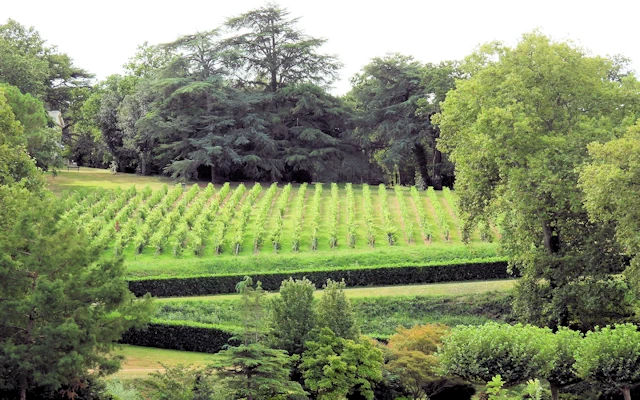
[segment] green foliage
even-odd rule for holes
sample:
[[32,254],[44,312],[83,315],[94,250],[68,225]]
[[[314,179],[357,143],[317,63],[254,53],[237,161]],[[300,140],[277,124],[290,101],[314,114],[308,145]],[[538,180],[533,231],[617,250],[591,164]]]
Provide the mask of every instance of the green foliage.
[[136,302],[123,278],[125,271],[121,260],[98,261],[99,254],[93,250],[88,237],[72,223],[59,221],[62,209],[46,193],[40,197],[26,193],[17,187],[0,186],[0,220],[4,223],[0,239],[0,306],[0,354],[3,361],[0,371],[0,386],[26,393],[37,387],[46,387],[52,390],[68,385],[87,375],[89,368],[101,375],[116,371],[120,360],[109,352],[122,333],[132,326],[143,326],[147,321],[152,308],[149,297]]
[[232,241],[232,246],[233,250],[236,255],[241,251],[241,246],[244,239],[244,235],[250,216],[252,208],[257,198],[262,191],[262,187],[259,183],[255,183],[248,195],[248,198],[243,203],[234,225],[235,230]]
[[366,339],[355,340],[342,338],[334,333],[328,328],[322,328],[316,340],[307,342],[307,350],[303,353],[301,368],[303,372],[304,385],[317,399],[338,399],[345,398],[350,394],[358,393],[368,400],[374,400],[373,384],[382,380],[382,365],[383,361],[382,352]]
[[404,198],[403,190],[399,185],[395,185],[394,190],[398,204],[400,209],[400,213],[405,235],[407,243],[411,243],[414,242],[413,220],[411,220],[408,208]]
[[[377,162],[386,172],[406,176],[413,176],[416,169],[424,185],[441,187],[442,175],[442,156],[435,147],[435,140],[439,134],[438,128],[431,124],[430,117],[437,109],[437,104],[444,99],[444,94],[453,87],[454,69],[450,63],[444,63],[438,66],[429,64],[422,65],[411,57],[395,53],[375,58],[368,64],[352,80],[353,87],[350,93],[358,113],[358,132],[365,140],[365,148],[371,152]],[[432,79],[439,74],[449,76],[449,79]],[[418,112],[422,100],[424,112]],[[433,169],[427,165],[432,164]]]
[[0,185],[10,185],[17,184],[29,190],[37,190],[44,187],[44,180],[42,175],[37,169],[35,163],[29,156],[24,147],[24,132],[22,127],[15,117],[4,95],[4,90],[0,87]]
[[[628,128],[623,136],[605,143],[593,143],[588,146],[589,154],[591,158],[589,163],[584,165],[580,173],[580,187],[585,194],[584,203],[590,217],[598,223],[607,224],[615,222],[615,229],[616,239],[623,247],[628,254],[635,258],[640,250],[640,243],[638,221],[640,220],[636,184],[638,177],[638,159],[637,155],[640,148],[640,121]],[[625,275],[632,283],[637,292],[640,293],[640,284],[638,270],[638,260],[634,259]]]
[[[500,225],[504,232],[501,243],[513,266],[520,267],[523,275],[516,302],[518,312],[524,320],[547,326],[569,326],[586,329],[609,321],[609,316],[622,317],[630,312],[623,299],[623,286],[616,287],[614,275],[624,268],[621,250],[613,239],[613,225],[590,222],[583,202],[584,196],[578,185],[578,172],[588,160],[587,147],[589,143],[610,140],[622,131],[638,110],[633,94],[637,85],[635,78],[611,79],[614,66],[611,60],[588,56],[584,50],[569,43],[556,42],[538,32],[524,34],[515,47],[511,48],[499,43],[485,45],[467,59],[461,67],[470,79],[457,81],[457,88],[448,94],[436,119],[442,133],[437,147],[449,154],[456,167],[456,192],[459,197],[463,237],[469,237],[478,221],[500,218]],[[598,308],[589,308],[586,304],[598,304]]]
[[22,144],[26,147],[28,152],[36,161],[37,166],[46,170],[49,167],[60,167],[62,161],[60,156],[61,138],[62,133],[60,127],[48,127],[48,118],[43,103],[39,100],[28,93],[23,94],[17,87],[5,84],[0,84],[0,88],[4,91],[8,103],[16,117],[16,120],[20,122],[23,128],[24,135]]
[[271,4],[262,7],[228,19],[225,26],[237,34],[225,40],[222,45],[229,50],[227,62],[239,70],[238,78],[243,85],[248,85],[274,92],[287,86],[309,82],[317,84],[328,84],[332,82],[340,65],[334,56],[322,54],[317,52],[326,40],[307,36],[295,26],[300,18],[290,18],[287,10]]
[[267,236],[266,231],[268,219],[272,204],[278,190],[277,183],[273,183],[263,197],[258,206],[258,215],[254,224],[255,228],[254,237],[254,252],[258,252],[262,246]]
[[373,217],[373,205],[369,185],[363,183],[363,188],[364,210],[364,214],[366,226],[367,238],[368,243],[370,247],[375,247],[375,229]]
[[289,203],[289,199],[291,191],[291,185],[290,183],[284,187],[278,199],[275,210],[276,214],[275,226],[272,231],[271,235],[271,241],[273,244],[275,250],[279,250],[281,247],[282,235],[285,212]]
[[[364,267],[356,268],[307,269],[302,271],[294,271],[267,273],[253,273],[254,277],[262,282],[266,290],[278,290],[282,281],[290,278],[299,279],[306,277],[315,282],[322,282],[328,279],[337,280],[344,280],[348,286],[395,285],[404,284],[496,279],[503,279],[511,276],[507,271],[507,263],[503,261],[493,260],[469,260],[460,264],[452,263],[443,264],[436,262],[431,265],[417,266]],[[131,291],[140,296],[149,293],[155,296],[191,296],[213,294],[231,293],[235,292],[235,282],[242,277],[236,274],[221,274],[215,275],[177,278],[173,277],[146,278],[129,281],[129,287]]]
[[356,317],[354,313],[350,302],[346,297],[344,291],[346,284],[344,280],[339,282],[328,279],[317,307],[317,316],[318,314],[317,324],[318,328],[329,328],[337,337],[354,340],[357,339],[360,333],[356,321]]
[[470,381],[487,382],[497,375],[501,375],[506,383],[510,385],[521,383],[539,376],[546,376],[553,367],[551,360],[556,350],[553,343],[550,339],[550,330],[530,326],[489,323],[481,326],[460,326],[452,329],[451,334],[443,337],[443,347],[439,352],[440,362],[445,373],[455,375]]
[[269,340],[274,348],[285,350],[291,355],[296,354],[302,354],[306,342],[310,337],[310,333],[317,323],[316,313],[313,302],[313,296],[315,289],[315,284],[306,279],[296,280],[291,279],[283,281],[280,287],[279,296],[273,299],[269,305],[270,310],[269,325],[270,330]]
[[120,343],[138,346],[150,347],[207,353],[217,353],[223,349],[229,344],[238,344],[238,341],[231,339],[239,333],[238,328],[234,327],[199,323],[191,321],[180,321],[154,320],[143,329],[130,329],[123,334]]
[[331,183],[331,199],[329,211],[329,228],[328,232],[329,238],[329,244],[331,248],[338,247],[338,233],[339,211],[340,202],[339,201],[339,189],[337,183]]
[[444,209],[442,207],[433,187],[429,187],[427,190],[427,195],[434,210],[436,215],[436,220],[439,228],[443,235],[445,240],[448,241],[450,238],[450,232]]
[[237,285],[238,292],[242,294],[241,309],[244,318],[242,332],[240,337],[241,343],[237,346],[229,347],[219,353],[219,358],[212,364],[217,370],[217,375],[223,378],[227,386],[235,391],[237,397],[251,399],[270,398],[280,395],[301,395],[305,393],[297,382],[289,381],[289,366],[290,360],[286,351],[272,349],[263,344],[263,324],[264,315],[263,302],[264,292],[259,281],[254,288],[252,278],[247,277]]
[[315,188],[314,195],[312,201],[311,207],[313,214],[313,218],[311,221],[311,249],[316,251],[318,244],[319,226],[321,217],[321,213],[322,193],[322,183],[316,183]]
[[396,233],[397,229],[391,218],[391,215],[389,209],[387,197],[386,188],[384,184],[380,184],[378,192],[381,208],[383,220],[383,227],[387,241],[389,245],[394,245],[396,241]]
[[353,188],[351,183],[347,183],[345,186],[346,194],[346,207],[347,239],[347,243],[350,248],[355,247],[357,236],[356,232],[357,226],[355,211],[355,198],[353,192]]
[[211,367],[197,368],[181,365],[171,366],[160,363],[161,367],[165,370],[162,372],[153,372],[146,378],[136,382],[136,386],[145,399],[156,400],[225,400],[230,398],[231,393],[219,380]]
[[618,388],[623,391],[626,400],[630,399],[629,390],[640,382],[640,333],[634,324],[618,324],[614,326],[609,326],[588,332],[577,348],[575,354],[575,372],[582,378],[601,385]]
[[422,235],[425,240],[431,241],[433,229],[427,218],[427,214],[423,203],[415,186],[412,186],[410,190],[411,190],[411,195],[418,214],[418,221],[421,231]]
[[305,182],[299,187],[294,205],[294,225],[292,233],[292,251],[299,251],[300,249],[302,228],[304,221],[305,215],[306,197],[307,183]]

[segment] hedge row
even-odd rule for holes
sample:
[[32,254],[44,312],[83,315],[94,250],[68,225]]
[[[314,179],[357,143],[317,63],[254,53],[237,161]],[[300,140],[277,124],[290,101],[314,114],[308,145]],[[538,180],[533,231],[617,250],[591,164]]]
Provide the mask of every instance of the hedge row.
[[157,348],[208,353],[216,353],[223,349],[225,345],[229,344],[233,345],[235,341],[231,338],[237,334],[232,329],[203,324],[196,323],[189,321],[165,321],[155,320],[143,329],[131,329],[123,334],[120,343],[124,344]]
[[[296,272],[262,273],[251,275],[254,281],[261,281],[265,290],[274,291],[278,290],[282,281],[291,277],[295,279],[307,278],[320,287],[327,279],[338,280],[344,279],[348,286],[379,286],[477,280],[485,280],[507,278],[512,276],[507,272],[507,261],[493,259],[489,261],[470,261],[463,263],[455,264],[420,266],[401,266],[357,268],[334,270],[311,270]],[[161,278],[129,281],[129,289],[137,296],[142,296],[147,293],[160,297],[192,296],[235,293],[237,283],[242,280],[244,275],[218,275],[208,276],[177,278]]]

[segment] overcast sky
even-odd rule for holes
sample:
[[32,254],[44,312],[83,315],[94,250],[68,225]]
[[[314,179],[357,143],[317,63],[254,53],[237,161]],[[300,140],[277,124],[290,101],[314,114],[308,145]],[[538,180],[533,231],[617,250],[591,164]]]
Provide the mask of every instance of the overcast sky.
[[[322,51],[337,55],[344,65],[340,80],[335,83],[333,93],[342,94],[349,90],[349,79],[374,57],[381,56],[388,52],[401,52],[423,62],[436,62],[465,57],[479,44],[494,40],[514,44],[522,34],[537,28],[556,39],[570,39],[598,55],[622,54],[632,59],[636,71],[640,65],[640,1],[590,1],[540,0],[536,1],[462,0],[457,1],[393,0],[379,1],[323,0],[309,1],[279,0],[278,4],[288,9],[293,17],[302,17],[298,25],[309,35],[329,39]],[[111,74],[122,72],[122,65],[135,53],[136,47],[146,41],[154,44],[171,41],[179,36],[220,26],[225,19],[264,5],[265,0],[210,0],[148,1],[136,0],[86,1],[2,0],[0,7],[0,23],[11,17],[24,25],[34,26],[47,41],[72,57],[77,65],[88,70],[101,79]]]

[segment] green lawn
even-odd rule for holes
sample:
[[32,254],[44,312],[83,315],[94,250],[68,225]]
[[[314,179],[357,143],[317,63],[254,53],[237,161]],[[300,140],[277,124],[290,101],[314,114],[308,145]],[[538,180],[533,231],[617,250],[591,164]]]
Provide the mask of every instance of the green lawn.
[[[418,296],[454,296],[475,294],[489,292],[503,292],[511,290],[516,283],[516,279],[508,279],[504,280],[478,281],[462,282],[442,283],[422,285],[408,285],[379,287],[349,288],[345,290],[347,297],[352,298],[379,297]],[[223,295],[183,297],[156,298],[157,303],[169,302],[192,301],[215,301],[238,300],[241,295],[233,294],[227,294]],[[273,292],[266,296],[272,296],[277,293]],[[316,295],[323,291],[317,290]]]
[[211,362],[217,355],[212,354],[182,351],[161,349],[146,347],[123,345],[119,345],[113,353],[127,357],[123,363],[120,371],[109,377],[112,378],[129,379],[146,377],[151,372],[163,370],[159,362],[169,366],[181,364],[187,365],[191,364],[195,366],[204,366]]

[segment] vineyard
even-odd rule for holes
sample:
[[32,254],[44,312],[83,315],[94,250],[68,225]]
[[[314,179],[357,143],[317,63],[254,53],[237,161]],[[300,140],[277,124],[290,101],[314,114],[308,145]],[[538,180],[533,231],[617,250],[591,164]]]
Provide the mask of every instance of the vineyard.
[[[73,221],[91,237],[91,244],[106,255],[121,255],[130,262],[145,263],[193,260],[232,259],[281,255],[308,257],[321,254],[337,255],[353,253],[400,252],[424,255],[426,260],[431,252],[441,253],[446,248],[459,248],[461,243],[457,210],[457,199],[453,191],[418,190],[414,187],[356,184],[308,184],[294,185],[226,183],[219,186],[194,184],[188,187],[163,185],[152,191],[151,187],[106,190],[98,189],[89,193],[77,192],[63,199],[67,210],[62,219]],[[471,242],[477,244],[494,241],[497,232],[486,229],[471,236]]]

